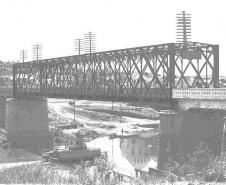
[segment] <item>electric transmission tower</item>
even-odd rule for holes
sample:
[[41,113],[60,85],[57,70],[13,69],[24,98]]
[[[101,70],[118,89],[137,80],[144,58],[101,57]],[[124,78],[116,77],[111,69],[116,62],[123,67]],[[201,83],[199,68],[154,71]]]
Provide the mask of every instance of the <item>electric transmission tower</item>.
[[34,44],[33,47],[33,60],[36,61],[40,60],[42,56],[42,55],[41,51],[42,47],[41,45],[37,43],[38,44]]
[[27,51],[25,50],[21,50],[20,53],[20,58],[21,62],[25,63],[24,62],[26,61],[27,57]]
[[183,46],[186,47],[187,43],[191,38],[191,14],[188,14],[184,11],[180,12],[182,13],[177,14],[176,19],[177,17],[177,42],[179,43],[183,43]]
[[74,44],[75,42],[75,50],[76,54],[80,55],[84,50],[84,46],[83,39],[75,39]]
[[89,33],[85,33],[84,36],[84,49],[85,53],[90,54],[95,52],[95,34],[91,33],[93,32],[87,32]]

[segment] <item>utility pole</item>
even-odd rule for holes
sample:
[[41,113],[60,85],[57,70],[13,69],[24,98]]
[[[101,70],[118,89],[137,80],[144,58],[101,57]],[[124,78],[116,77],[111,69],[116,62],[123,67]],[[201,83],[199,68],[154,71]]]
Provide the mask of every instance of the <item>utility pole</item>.
[[83,47],[84,42],[83,44],[83,39],[82,39],[78,38],[80,39],[76,39],[74,40],[75,46],[75,50],[76,54],[80,55],[84,50],[84,45]]
[[[180,12],[182,13],[176,14],[177,22],[177,30],[176,28],[177,36],[177,42],[183,44],[183,48],[184,52],[185,53],[187,49],[187,44],[188,42],[191,38],[191,14],[188,14],[184,11]],[[181,69],[182,73],[181,84],[182,89],[184,85],[184,83],[183,85],[184,79],[183,80],[184,75],[183,70],[184,72],[183,65],[183,60],[181,60]],[[182,57],[184,57],[183,54]]]
[[69,104],[69,105],[73,105],[73,109],[74,119],[74,125],[75,123],[75,99],[74,101],[70,101]]
[[20,59],[23,64],[26,60],[27,58],[27,50],[21,50],[20,53]]
[[89,54],[94,53],[96,48],[94,47],[96,47],[95,44],[95,34],[91,32],[87,32],[89,33],[85,33],[84,36],[84,50],[86,54]]
[[121,113],[122,115],[121,110],[121,99],[120,101],[120,108],[119,106],[120,112],[120,124],[122,122],[121,117],[122,117]]
[[95,86],[96,82],[95,75],[95,60],[92,60],[91,55],[91,54],[95,52],[95,34],[91,33],[93,32],[89,32],[84,34],[84,50],[86,54],[89,54],[89,61],[92,67],[92,78],[89,80],[92,80],[92,84],[93,96],[95,96]]
[[42,46],[41,45],[37,43],[38,44],[34,44],[33,47],[33,60],[37,62],[42,58],[42,52],[41,54]]
[[186,48],[187,44],[187,43],[191,38],[191,14],[188,14],[184,11],[180,12],[182,13],[176,14],[177,22],[177,42],[179,43],[183,43],[184,48]]

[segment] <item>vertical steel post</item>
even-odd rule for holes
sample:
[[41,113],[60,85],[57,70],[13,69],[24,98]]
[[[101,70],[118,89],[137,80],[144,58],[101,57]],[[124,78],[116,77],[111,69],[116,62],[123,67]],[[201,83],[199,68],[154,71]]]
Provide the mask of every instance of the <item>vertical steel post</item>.
[[182,72],[181,76],[182,74],[181,79],[181,88],[184,88],[184,82],[183,84],[184,80],[184,71],[183,62],[183,58],[181,61],[181,72]]
[[117,79],[117,75],[116,68],[117,63],[116,65],[116,58],[115,60],[115,62],[114,60],[115,64],[114,68],[115,66],[114,70],[115,80],[114,78],[115,85],[115,89],[114,87],[115,93],[114,91],[115,97],[116,98],[117,89],[116,85],[117,81],[116,83]]
[[[142,60],[140,60],[141,68],[142,80],[143,78],[143,67]],[[141,92],[140,90],[141,96],[141,98],[143,94],[142,90],[143,86],[142,87],[143,80],[142,82],[141,77],[140,75],[141,85],[141,90],[140,88]]]
[[170,43],[168,47],[169,47],[169,82],[168,82],[170,85],[170,99],[172,96],[172,90],[175,86],[175,62],[176,64],[175,57],[175,43]]
[[77,94],[77,97],[79,93],[78,86],[79,88],[78,74],[79,74],[78,71],[78,60],[76,60],[75,64],[76,78],[75,76],[76,80],[75,78],[74,88],[74,92],[75,92],[74,96],[76,96]]
[[104,95],[106,98],[106,60],[103,60],[104,68],[104,74],[103,72],[104,76]]
[[15,79],[16,73],[16,66],[17,65],[13,64],[13,97],[15,97],[17,93],[16,90],[17,90],[16,87],[16,83]]
[[[43,70],[41,62],[39,65],[40,65],[39,70],[39,75],[40,73],[39,80],[40,90],[40,94],[43,95],[43,83],[42,82],[43,78],[42,80],[43,76]],[[37,67],[38,69],[38,66]]]
[[[208,86],[208,61],[205,62],[206,66],[205,64],[206,68],[206,80],[205,78],[206,82],[206,86],[204,87],[208,88],[209,84]],[[207,51],[206,54],[207,56]]]
[[212,45],[213,52],[214,62],[213,66],[214,65],[212,76],[213,80],[213,86],[214,88],[218,88],[219,86],[219,45],[214,45],[213,47]]
[[86,73],[85,64],[85,60],[83,60],[83,92],[84,90],[83,95],[84,97],[86,94],[85,81],[86,83]]

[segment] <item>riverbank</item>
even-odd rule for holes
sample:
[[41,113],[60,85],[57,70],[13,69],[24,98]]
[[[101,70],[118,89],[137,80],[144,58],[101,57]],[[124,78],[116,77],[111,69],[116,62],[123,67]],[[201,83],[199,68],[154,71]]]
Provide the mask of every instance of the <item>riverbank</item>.
[[[95,139],[99,135],[100,137],[105,136],[109,136],[113,134],[119,135],[122,134],[126,135],[137,134],[144,132],[153,130],[153,129],[159,126],[158,112],[149,107],[145,107],[131,106],[130,104],[121,102],[114,102],[112,110],[112,102],[105,102],[85,100],[75,100],[75,110],[73,105],[68,104],[73,100],[59,99],[48,99],[49,123],[50,129],[54,129],[59,125],[65,125],[73,123],[79,125],[83,125],[83,130],[87,132],[93,132]],[[75,130],[71,129],[71,133]]]

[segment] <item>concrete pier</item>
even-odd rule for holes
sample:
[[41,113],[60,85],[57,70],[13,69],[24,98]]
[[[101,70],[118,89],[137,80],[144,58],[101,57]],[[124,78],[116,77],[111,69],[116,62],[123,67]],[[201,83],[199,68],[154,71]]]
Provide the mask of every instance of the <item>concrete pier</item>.
[[0,128],[5,128],[5,121],[6,107],[6,98],[4,97],[0,97]]
[[176,156],[178,152],[178,137],[181,131],[182,117],[182,116],[175,111],[169,110],[165,110],[167,111],[162,111],[159,113],[160,117],[160,127],[159,142],[158,157],[158,161],[157,168],[159,169],[163,169],[169,158],[174,158],[178,157]]
[[48,115],[47,100],[43,98],[26,98],[22,99],[10,98],[12,99],[7,99],[6,108],[5,128],[8,134],[8,140],[12,143],[29,151],[35,153],[40,153],[40,149],[52,149],[52,138],[48,126]]
[[207,144],[210,151],[216,156],[220,156],[221,152],[222,144],[222,131],[223,129],[225,112],[223,110],[211,109],[204,109],[197,108],[193,109],[190,109],[186,111],[179,112],[171,111],[162,111],[160,114],[160,131],[159,140],[158,163],[158,168],[162,169],[167,162],[169,158],[180,160],[178,153],[185,158],[186,158],[188,154],[192,154],[201,143]]
[[222,134],[224,123],[225,112],[223,110],[211,109],[188,109],[190,110],[184,112],[183,115],[183,121],[182,125],[181,132],[179,139],[182,146],[181,146],[183,150],[183,155],[194,152],[194,151],[198,145],[202,142],[206,144],[211,152],[216,156],[220,156],[221,150]]
[[223,160],[226,160],[226,116],[224,119],[224,126],[222,136],[222,142],[221,153],[221,157],[225,159]]

